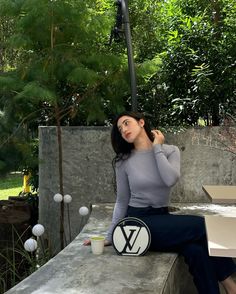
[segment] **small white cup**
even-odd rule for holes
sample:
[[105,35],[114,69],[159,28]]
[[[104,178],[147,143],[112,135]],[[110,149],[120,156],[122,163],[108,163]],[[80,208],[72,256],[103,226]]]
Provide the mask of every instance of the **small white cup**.
[[92,253],[96,255],[99,255],[103,253],[104,249],[104,247],[105,237],[101,236],[94,236],[90,238],[91,242],[91,245]]

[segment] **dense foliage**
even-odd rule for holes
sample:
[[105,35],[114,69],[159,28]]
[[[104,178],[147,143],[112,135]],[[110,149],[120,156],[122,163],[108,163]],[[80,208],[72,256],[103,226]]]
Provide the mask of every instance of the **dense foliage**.
[[[121,75],[122,62],[117,56],[110,54],[105,47],[113,18],[113,11],[107,3],[100,4],[100,1],[59,1],[37,0],[8,1],[2,0],[0,4],[0,11],[3,22],[12,24],[13,28],[4,34],[5,44],[10,48],[3,53],[8,56],[2,63],[2,73],[0,77],[0,97],[1,121],[0,126],[2,142],[0,157],[0,167],[2,171],[13,167],[19,161],[7,155],[7,150],[19,158],[24,165],[29,165],[28,152],[23,152],[19,147],[25,145],[29,146],[28,141],[34,138],[39,124],[54,124],[57,116],[62,124],[86,124],[90,121],[104,122],[106,117],[103,110],[105,104],[108,110],[111,104],[116,107],[116,101],[123,93],[121,83],[116,83],[117,76]],[[11,64],[10,52],[14,52],[14,68]],[[9,159],[9,163],[4,159],[6,154]],[[9,146],[14,149],[10,151]],[[110,87],[112,79],[114,81]]]
[[[144,33],[141,40],[143,47],[139,46],[140,38],[137,45],[139,49],[146,48],[139,52],[138,59],[144,60],[151,57],[161,59],[161,65],[155,74],[145,83],[140,83],[140,100],[141,108],[150,113],[163,125],[180,125],[184,124],[191,125],[196,125],[201,117],[207,125],[218,125],[222,123],[227,115],[234,115],[236,108],[236,40],[235,36],[236,30],[236,1],[220,0],[213,1],[195,0],[175,0],[155,3],[159,12],[159,29],[146,31],[151,33],[151,40]],[[142,12],[142,27],[150,26],[150,17],[145,23]],[[155,6],[148,6],[147,10]]]
[[[115,23],[116,11],[115,1],[107,0],[69,0],[0,0],[0,166],[0,172],[18,168],[32,165],[33,159],[30,155],[35,146],[31,139],[37,138],[37,126],[55,124],[58,117],[61,125],[69,125],[108,124],[116,112],[130,108],[130,92],[127,61],[124,35],[121,31],[118,37],[109,44],[111,30]],[[207,125],[220,125],[227,115],[234,116],[236,104],[236,2],[232,0],[131,0],[129,5],[132,40],[137,73],[139,110],[146,112],[155,124],[168,125],[196,125],[200,117]]]

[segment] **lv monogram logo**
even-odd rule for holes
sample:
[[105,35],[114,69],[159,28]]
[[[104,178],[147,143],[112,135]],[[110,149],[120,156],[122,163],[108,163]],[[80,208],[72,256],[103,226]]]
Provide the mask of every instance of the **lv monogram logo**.
[[150,232],[148,227],[144,222],[137,218],[132,217],[128,217],[121,220],[116,226],[113,231],[113,236],[112,234],[113,241],[113,245],[115,249],[119,255],[131,255],[133,256],[144,255],[148,249],[150,244],[151,238]]
[[[128,237],[124,228],[124,226],[120,226],[122,232],[125,239],[126,243],[123,249],[122,253],[127,253],[127,248],[129,249],[129,253],[137,255],[141,248],[140,245],[136,252],[132,252],[132,250],[136,241],[138,236],[141,229],[141,227],[135,227],[128,229],[129,233]],[[136,236],[135,234],[133,242],[131,245],[131,241],[132,237],[136,232]]]

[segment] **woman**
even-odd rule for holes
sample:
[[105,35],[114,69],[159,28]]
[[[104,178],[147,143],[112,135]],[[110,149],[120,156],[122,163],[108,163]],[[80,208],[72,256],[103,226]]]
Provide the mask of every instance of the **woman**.
[[[171,187],[176,184],[180,176],[180,153],[177,146],[169,145],[164,144],[164,135],[158,130],[151,130],[144,116],[140,113],[126,112],[119,115],[114,122],[111,135],[112,146],[116,154],[114,161],[116,172],[117,198],[113,214],[112,224],[109,229],[106,244],[107,245],[111,244],[112,238],[112,231],[119,220],[126,216],[136,217],[144,221],[150,229],[151,235],[151,250],[167,252],[176,252],[184,256],[186,262],[193,277],[196,286],[199,293],[210,294],[219,294],[219,289],[218,280],[222,283],[227,294],[236,294],[236,285],[230,275],[235,272],[235,264],[231,258],[217,257],[209,257],[208,253],[206,236],[204,218],[199,216],[181,215],[170,214],[168,211],[170,192]],[[90,241],[85,241],[85,245],[89,245]]]

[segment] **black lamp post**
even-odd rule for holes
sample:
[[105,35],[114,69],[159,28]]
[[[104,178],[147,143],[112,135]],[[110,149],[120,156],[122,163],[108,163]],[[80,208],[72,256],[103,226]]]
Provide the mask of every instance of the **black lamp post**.
[[125,34],[125,38],[127,50],[128,62],[130,80],[131,90],[131,103],[132,111],[137,111],[137,93],[136,78],[134,61],[133,56],[131,37],[129,18],[128,4],[128,0],[116,0],[117,9],[116,22],[115,26],[112,32],[110,40],[110,44],[111,44],[113,37],[115,41],[120,41],[121,39],[120,33],[124,33]]
[[136,78],[135,67],[134,63],[132,46],[131,35],[129,17],[128,4],[128,0],[121,0],[121,6],[122,10],[124,27],[125,33],[125,37],[127,49],[128,61],[129,73],[130,77],[131,91],[131,103],[132,109],[133,111],[137,111],[137,93]]

